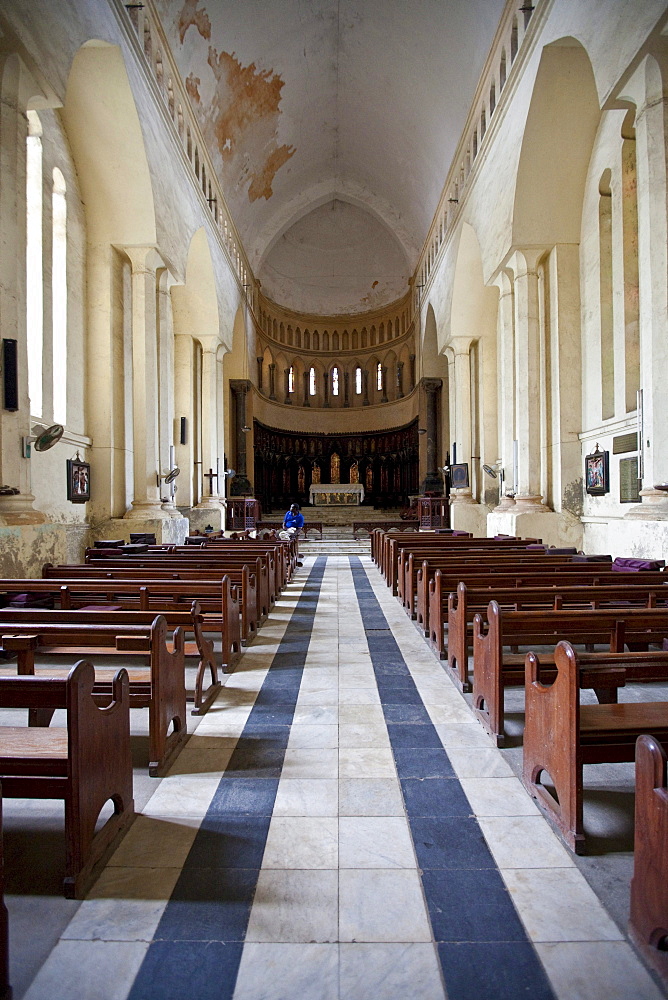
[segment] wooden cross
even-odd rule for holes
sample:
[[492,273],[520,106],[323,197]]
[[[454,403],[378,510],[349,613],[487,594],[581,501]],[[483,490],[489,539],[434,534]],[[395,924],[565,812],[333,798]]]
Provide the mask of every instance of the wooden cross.
[[209,472],[202,477],[209,480],[209,492],[211,496],[213,493],[212,485],[213,479],[218,479],[218,474],[213,472],[212,468],[210,466]]

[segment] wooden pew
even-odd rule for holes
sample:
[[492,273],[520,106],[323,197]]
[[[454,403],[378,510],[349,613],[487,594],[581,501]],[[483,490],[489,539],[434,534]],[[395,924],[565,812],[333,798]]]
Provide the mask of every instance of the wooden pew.
[[[656,588],[668,584],[668,575],[651,572],[639,573],[623,577],[611,571],[609,563],[557,563],[551,560],[533,565],[522,564],[515,569],[496,566],[483,570],[475,566],[459,572],[436,570],[429,580],[428,593],[429,609],[425,633],[442,659],[446,656],[445,627],[449,621],[450,594],[456,592],[459,582],[464,582],[466,586],[481,590],[488,588],[490,600],[496,589],[528,586],[533,587],[539,584],[556,587],[587,586],[620,586],[622,582],[631,589],[638,587]],[[419,595],[423,578],[418,573]]]
[[[157,616],[150,626],[63,624],[24,624],[14,621],[0,624],[0,648],[11,654],[18,654],[18,673],[35,674],[35,653],[50,657],[86,654],[136,656],[148,659],[147,665],[128,667],[130,708],[149,708],[149,775],[162,776],[187,739],[183,629],[177,628],[173,637],[173,652],[167,646],[167,627],[164,617]],[[112,700],[113,669],[96,667],[94,695],[97,704],[104,706]],[[50,676],[57,676],[67,671],[49,666],[43,669]],[[48,717],[39,717],[37,724],[48,725]]]
[[629,932],[631,938],[645,959],[661,977],[664,987],[668,987],[668,798],[666,754],[659,740],[654,735],[642,734],[636,744],[635,844],[634,855],[634,870],[631,885]]
[[[668,605],[668,576],[664,582],[648,584],[639,580],[627,581],[622,585],[610,579],[611,575],[598,582],[587,580],[575,585],[565,585],[560,574],[551,582],[547,573],[533,578],[525,578],[511,586],[500,586],[488,580],[487,585],[471,586],[460,580],[456,592],[449,593],[447,624],[447,669],[461,690],[470,691],[468,662],[473,636],[473,616],[486,610],[492,597],[502,609],[517,611],[542,608],[551,611],[578,607],[595,609],[605,606],[616,606],[622,610],[631,606],[651,608]],[[443,642],[443,628],[439,632],[439,641]]]
[[245,562],[239,570],[233,569],[222,575],[220,570],[189,568],[173,569],[165,567],[139,567],[128,562],[116,567],[106,567],[102,565],[77,565],[55,566],[46,563],[43,569],[43,577],[47,579],[82,580],[90,579],[124,581],[139,581],[155,592],[155,584],[170,581],[180,581],[189,583],[191,599],[197,599],[202,603],[207,590],[205,584],[211,583],[220,590],[226,576],[235,587],[241,621],[241,642],[245,645],[256,635],[259,624],[258,593],[258,574]]
[[396,531],[408,531],[415,532],[417,524],[417,518],[405,519],[407,520],[367,521],[352,521],[353,537],[357,538],[357,531],[366,531],[368,536],[372,536],[373,532],[377,529],[387,532],[391,530]]
[[[538,656],[532,652],[527,655],[525,664],[526,714],[524,738],[523,783],[543,811],[559,830],[568,846],[578,854],[585,853],[585,839],[583,821],[583,765],[590,763],[634,761],[636,739],[643,733],[652,733],[664,747],[668,746],[668,703],[655,701],[590,705],[580,705],[580,687],[585,686],[621,684],[635,676],[633,663],[642,661],[647,679],[654,669],[654,679],[668,677],[668,656],[665,652],[625,654],[619,655],[589,654],[586,658],[577,653],[569,642],[560,642],[554,652],[555,677],[551,684],[545,685]],[[557,800],[539,780],[544,770],[554,783]]]
[[[604,644],[612,652],[623,652],[626,642],[647,648],[649,643],[661,643],[668,634],[668,608],[642,609],[600,608],[596,610],[564,609],[553,611],[502,611],[496,601],[490,601],[485,617],[476,612],[473,623],[473,709],[478,719],[500,746],[504,741],[504,688],[524,684],[524,654],[509,651],[522,646],[529,649],[544,645],[552,647],[562,640],[578,645]],[[601,701],[616,698],[615,691],[599,686],[597,693]],[[543,665],[548,666],[550,661],[543,656]],[[483,624],[486,616],[487,630]]]
[[[193,631],[195,635],[195,643],[184,643],[184,657],[195,655],[199,658],[195,681],[193,715],[204,714],[222,688],[218,675],[218,667],[212,643],[203,634],[203,618],[198,601],[193,601],[190,610],[169,610],[160,612],[170,630],[181,628],[184,632]],[[38,626],[55,624],[94,625],[136,625],[151,626],[156,616],[154,611],[131,610],[100,606],[99,611],[91,607],[77,610],[0,608],[0,629],[6,624],[17,623],[21,625]],[[103,647],[97,653],[117,655],[116,650]],[[207,670],[210,676],[209,686],[204,687]]]
[[[4,797],[64,799],[66,854],[64,893],[69,898],[82,898],[134,818],[129,721],[129,682],[126,670],[119,670],[110,682],[106,709],[100,710],[94,698],[95,669],[91,663],[81,660],[69,671],[66,677],[0,677],[0,707],[45,710],[66,709],[66,727],[35,728],[0,726],[0,776]],[[103,806],[111,798],[115,810],[102,829],[95,833],[96,821]]]
[[108,580],[97,575],[75,579],[62,579],[57,577],[38,579],[0,579],[0,595],[10,598],[25,593],[52,598],[55,608],[69,609],[99,606],[103,608],[119,606],[123,610],[153,611],[153,615],[185,611],[188,607],[192,612],[195,590],[198,594],[197,605],[203,617],[203,631],[219,631],[221,636],[221,664],[224,672],[230,672],[241,653],[240,611],[236,588],[232,585],[228,576],[223,576],[220,587],[215,582],[161,581],[153,581],[149,588],[140,580]]
[[[321,540],[322,539],[323,523],[319,521],[312,521],[310,520],[305,522],[301,532],[306,539],[309,531],[318,531]],[[257,522],[256,527],[257,531],[269,530],[278,531],[282,529],[282,522],[278,521],[262,521]]]

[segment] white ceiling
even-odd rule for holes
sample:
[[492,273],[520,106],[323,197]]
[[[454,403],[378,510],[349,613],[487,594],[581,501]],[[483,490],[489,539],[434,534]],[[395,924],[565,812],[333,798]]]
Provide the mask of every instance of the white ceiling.
[[[184,80],[189,80],[192,102],[223,184],[226,200],[257,276],[276,289],[276,274],[289,274],[290,283],[279,283],[283,295],[295,295],[303,264],[307,263],[301,304],[316,312],[352,311],[353,300],[361,310],[372,285],[375,305],[381,305],[379,288],[395,299],[398,258],[403,254],[404,275],[412,272],[438,202],[448,168],[465,123],[474,91],[504,6],[504,0],[306,0],[159,0],[157,6]],[[340,222],[343,216],[335,203],[348,203],[357,210],[346,213],[353,224],[352,242],[373,247],[356,293],[349,285],[345,255],[313,240],[329,238],[324,214],[313,211],[333,202]],[[326,295],[321,299],[312,278],[319,273],[328,276]],[[337,284],[341,291],[340,308],[331,309]],[[359,238],[364,218],[369,222],[366,238]],[[287,259],[289,245],[298,248],[293,261]],[[283,298],[283,304],[297,309],[296,303]],[[304,240],[310,247],[310,257],[303,252]]]

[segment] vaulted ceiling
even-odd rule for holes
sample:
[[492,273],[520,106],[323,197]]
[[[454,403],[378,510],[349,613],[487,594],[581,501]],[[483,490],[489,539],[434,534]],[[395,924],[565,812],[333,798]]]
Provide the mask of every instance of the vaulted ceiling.
[[329,314],[374,308],[403,295],[429,227],[504,5],[504,0],[276,0],[157,0],[158,10],[224,188],[226,199],[251,263],[266,292],[282,304],[306,312]]

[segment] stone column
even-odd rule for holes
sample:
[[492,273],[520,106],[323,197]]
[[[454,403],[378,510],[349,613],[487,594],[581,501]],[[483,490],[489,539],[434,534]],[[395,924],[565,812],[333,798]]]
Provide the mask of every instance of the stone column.
[[330,405],[329,391],[330,385],[330,373],[326,370],[323,374],[323,404],[327,409]]
[[515,380],[514,357],[514,306],[512,278],[502,271],[496,282],[500,292],[497,317],[499,418],[498,422],[499,444],[499,453],[504,473],[503,489],[497,509],[505,510],[514,506],[514,500],[504,495],[509,492],[513,492],[513,443],[515,439]]
[[[217,404],[218,388],[217,384],[218,372],[218,361],[217,354],[220,342],[217,336],[199,338],[202,349],[201,424],[202,496],[197,508],[213,508],[219,512],[221,508],[221,498],[222,484],[216,476],[222,475],[218,467],[218,427]],[[217,478],[207,478],[210,472]]]
[[[451,339],[449,346],[451,348],[453,360],[452,364],[453,376],[452,383],[454,391],[454,425],[451,425],[453,441],[457,442],[457,463],[469,463],[469,485],[473,474],[471,458],[472,446],[471,375],[470,351],[472,340],[464,337],[456,337]],[[451,488],[450,498],[452,503],[474,503],[470,484],[469,487]]]
[[276,363],[269,363],[269,384],[270,392],[269,396],[270,400],[274,401],[276,400],[275,383]]
[[[161,475],[170,471],[172,464],[171,460],[175,453],[171,450],[175,446],[174,433],[174,333],[172,303],[170,290],[175,281],[167,269],[163,268],[158,271],[157,321],[158,356],[159,448],[159,471]],[[170,485],[166,485],[161,481],[160,495],[167,498],[161,507],[172,517],[180,517]]]
[[291,398],[290,394],[289,385],[290,369],[285,367],[284,372],[284,404],[291,405]]
[[438,401],[442,383],[441,378],[422,378],[421,383],[424,394],[424,425],[426,429],[426,475],[422,488],[422,492],[429,491],[442,491],[443,483],[442,478],[437,469],[439,447],[438,432]]
[[382,365],[381,370],[381,403],[388,403],[387,388],[387,367]]
[[397,362],[396,371],[396,384],[397,398],[404,398],[403,385],[403,376],[404,362]]
[[410,373],[410,391],[414,390],[416,383],[416,355],[414,354],[409,355]]
[[256,357],[257,367],[257,380],[258,390],[262,393],[263,387],[263,357]]
[[362,371],[363,399],[363,406],[367,406],[370,405],[369,398],[369,375],[368,370],[364,369]]
[[27,124],[25,112],[27,99],[39,91],[17,54],[0,54],[0,337],[17,342],[18,410],[0,409],[0,488],[12,492],[0,492],[0,525],[42,524],[46,519],[43,513],[34,509],[30,483],[30,459],[22,458],[21,437],[30,435],[30,403],[28,393],[26,310],[26,267],[24,250],[26,243],[26,152]]
[[170,515],[162,509],[157,477],[159,470],[158,409],[158,385],[156,272],[162,263],[153,247],[129,247],[124,249],[132,265],[131,287],[132,291],[131,321],[132,341],[133,454],[134,481],[132,505],[124,517],[132,520],[163,519]]
[[638,229],[638,254],[640,263],[639,326],[644,429],[641,445],[644,469],[641,505],[630,509],[625,517],[643,520],[668,520],[668,492],[655,489],[655,485],[668,482],[668,358],[668,338],[666,332],[666,316],[668,312],[668,287],[666,281],[668,266],[668,195],[667,172],[668,148],[668,99],[666,95],[668,60],[657,61],[653,56],[646,56],[627,84],[623,95],[637,106],[636,131]]
[[303,405],[306,407],[310,407],[310,398],[309,385],[310,377],[308,371],[303,371],[303,390],[304,398]]
[[247,476],[247,432],[242,431],[246,424],[246,396],[251,387],[251,383],[247,380],[241,379],[230,380],[230,387],[233,397],[235,420],[235,433],[236,455],[235,463],[236,475],[232,481],[231,495],[240,496],[252,494],[251,484]]
[[518,514],[525,511],[535,513],[547,511],[541,492],[541,406],[542,390],[540,378],[540,324],[537,261],[546,248],[533,248],[525,251],[517,251],[513,256],[510,263],[514,276],[515,381],[515,400],[516,430],[518,445],[518,491],[515,500]]
[[344,381],[344,407],[349,409],[350,405],[350,373],[346,370],[343,375]]

